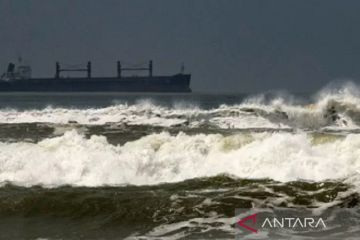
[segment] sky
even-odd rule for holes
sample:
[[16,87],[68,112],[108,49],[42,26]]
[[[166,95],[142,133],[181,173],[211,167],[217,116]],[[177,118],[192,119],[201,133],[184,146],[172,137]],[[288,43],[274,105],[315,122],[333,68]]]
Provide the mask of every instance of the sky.
[[154,62],[154,75],[163,75],[179,73],[182,62],[185,66],[185,71],[192,74],[191,88],[196,92],[258,92],[270,90],[286,90],[292,92],[301,92],[314,91],[333,81],[351,80],[355,82],[360,82],[360,1],[354,0],[341,1],[327,0],[296,1],[282,0],[142,0],[69,0],[56,1],[40,0],[0,0],[0,68],[5,71],[8,62],[17,60],[19,56],[32,67],[33,76],[44,77],[54,75],[55,61],[68,64],[77,64],[92,61],[94,76],[116,76],[116,60],[131,64],[145,63],[152,58]]

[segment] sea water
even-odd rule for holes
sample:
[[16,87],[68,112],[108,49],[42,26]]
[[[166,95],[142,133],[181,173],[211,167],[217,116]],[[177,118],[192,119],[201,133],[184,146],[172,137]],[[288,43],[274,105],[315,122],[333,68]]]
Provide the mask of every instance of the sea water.
[[[293,94],[281,92],[258,94],[210,94],[194,93],[188,94],[94,93],[0,93],[0,236],[4,239],[235,239],[237,234],[235,210],[241,208],[281,208],[329,209],[333,208],[356,209],[360,204],[360,90],[354,85],[346,85],[335,89],[325,89],[313,94]],[[327,235],[325,239],[346,239],[335,232]],[[348,239],[355,239],[360,233],[358,229],[352,229]],[[269,236],[257,235],[256,239],[269,239]],[[282,239],[291,239],[292,235],[287,235]]]

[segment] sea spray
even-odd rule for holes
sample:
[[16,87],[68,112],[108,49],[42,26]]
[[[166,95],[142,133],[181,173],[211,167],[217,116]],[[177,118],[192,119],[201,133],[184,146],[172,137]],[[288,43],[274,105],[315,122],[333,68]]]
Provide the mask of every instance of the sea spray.
[[20,110],[4,108],[0,110],[0,123],[32,123],[36,122],[62,124],[70,123],[92,125],[102,125],[108,123],[135,125],[145,125],[169,127],[180,126],[195,128],[201,126],[224,129],[238,129],[263,128],[282,129],[286,128],[310,130],[319,130],[327,128],[340,129],[360,129],[360,98],[356,87],[347,85],[336,91],[320,91],[313,102],[296,101],[293,97],[280,95],[265,101],[263,96],[250,97],[237,104],[223,104],[207,109],[198,107],[194,108],[195,103],[180,102],[173,107],[158,105],[149,100],[140,100],[132,104],[122,103],[100,108],[73,108],[49,107],[42,109],[36,109]]

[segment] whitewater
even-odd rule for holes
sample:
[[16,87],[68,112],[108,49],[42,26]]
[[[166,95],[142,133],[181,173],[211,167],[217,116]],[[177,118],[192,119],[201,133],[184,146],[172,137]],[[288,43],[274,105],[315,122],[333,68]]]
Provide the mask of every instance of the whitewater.
[[43,123],[96,125],[113,124],[142,125],[162,126],[164,127],[183,126],[194,128],[203,126],[227,129],[270,128],[287,128],[311,130],[316,130],[329,128],[360,129],[360,92],[356,85],[349,83],[339,89],[325,89],[312,96],[310,100],[298,99],[290,95],[282,94],[275,94],[270,100],[263,94],[247,97],[239,104],[221,104],[205,110],[194,103],[176,102],[169,106],[155,104],[151,98],[139,100],[132,104],[124,103],[116,103],[109,106],[97,108],[55,107],[48,106],[42,109],[32,109],[18,110],[10,107],[0,108],[0,123]]
[[[312,209],[325,214],[334,209],[329,219],[344,219],[343,214],[351,221],[345,230],[335,227],[328,230],[326,239],[339,239],[338,233],[346,233],[341,239],[356,239],[358,234],[360,193],[360,87],[349,83],[336,88],[326,88],[313,95],[293,95],[280,92],[254,95],[203,95],[194,93],[187,95],[165,95],[69,94],[52,96],[44,94],[26,95],[0,95],[0,199],[1,237],[6,239],[39,238],[50,239],[93,238],[124,239],[184,239],[194,237],[202,239],[234,239],[239,233],[234,225],[240,218],[233,213],[237,209],[272,209],[281,208]],[[288,239],[293,233],[283,232],[276,236],[258,235],[258,239]],[[27,231],[15,230],[25,226]],[[309,237],[317,233],[308,232]]]
[[238,134],[224,137],[218,134],[212,135],[206,135],[202,134],[191,136],[181,133],[173,137],[168,133],[152,134],[135,141],[126,143],[122,146],[114,146],[108,143],[105,137],[99,136],[92,136],[89,140],[75,131],[70,131],[59,137],[44,140],[36,144],[32,143],[0,143],[0,163],[1,167],[0,182],[10,182],[23,186],[41,185],[52,187],[64,185],[87,186],[120,185],[129,184],[142,185],[169,182],[176,182],[199,177],[209,177],[221,174],[227,174],[239,178],[267,178],[279,181],[290,181],[301,180],[322,181],[332,179],[348,179],[360,174],[360,136],[356,134],[350,134],[336,139],[324,137],[315,137],[305,133],[274,133]]
[[[14,125],[22,123],[45,123],[52,124],[55,135],[46,137],[39,142],[5,141],[0,142],[0,182],[5,183],[9,182],[22,186],[40,185],[50,187],[66,185],[85,186],[124,185],[128,184],[139,185],[182,181],[188,179],[226,174],[238,178],[266,178],[284,182],[301,180],[318,181],[333,179],[351,179],[355,185],[360,171],[360,136],[356,133],[360,127],[360,96],[358,88],[348,84],[339,89],[323,89],[312,98],[317,100],[311,103],[304,103],[291,97],[278,96],[267,100],[261,95],[244,98],[242,103],[230,105],[225,104],[209,109],[179,105],[172,107],[157,105],[148,100],[142,100],[133,105],[117,104],[102,108],[92,108],[82,109],[53,107],[26,110],[0,109],[0,123]],[[125,127],[133,125],[142,126],[161,126],[162,130],[157,133],[151,132],[121,144],[112,144],[107,141],[105,130],[92,134],[85,135],[77,126],[109,125]],[[233,129],[230,133],[208,133],[208,129]],[[194,128],[201,129],[200,133],[190,134],[185,131]],[[62,131],[58,131],[64,124],[68,126]],[[291,132],[279,131],[291,128]],[[235,131],[247,129],[246,133]],[[168,132],[176,127],[178,131]],[[21,131],[27,131],[27,126]]]

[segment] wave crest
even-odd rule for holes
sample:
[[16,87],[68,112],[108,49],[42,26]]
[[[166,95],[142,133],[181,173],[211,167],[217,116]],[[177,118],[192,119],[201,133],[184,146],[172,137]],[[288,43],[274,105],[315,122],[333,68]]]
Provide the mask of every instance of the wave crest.
[[264,133],[238,134],[227,136],[216,134],[209,135],[201,134],[189,136],[183,133],[173,136],[168,133],[152,134],[122,145],[115,146],[108,143],[104,137],[96,136],[87,139],[75,131],[68,131],[63,136],[44,140],[36,144],[32,143],[0,143],[0,181],[5,182],[9,181],[18,185],[29,186],[33,185],[56,186],[64,185],[85,186],[119,185],[126,184],[144,185],[165,182],[175,182],[200,177],[213,176],[224,173],[243,178],[268,178],[280,181],[289,181],[301,179],[319,181],[330,179],[343,179],[358,176],[360,172],[360,135],[350,134],[345,137],[337,137],[333,138],[302,133]]
[[149,101],[140,101],[132,105],[121,103],[103,108],[77,109],[59,108],[49,107],[39,110],[26,110],[4,109],[0,110],[0,123],[27,123],[38,122],[62,124],[73,123],[91,125],[102,125],[108,123],[135,125],[146,125],[170,127],[176,126],[197,127],[209,127],[227,129],[269,128],[274,129],[284,128],[316,130],[325,128],[346,129],[360,129],[360,89],[354,85],[349,84],[337,89],[323,90],[318,93],[312,103],[305,103],[290,96],[281,95],[268,99],[262,95],[251,97],[238,104],[232,105],[222,105],[212,109],[203,109],[186,104],[180,104],[173,107],[166,107],[154,104]]

